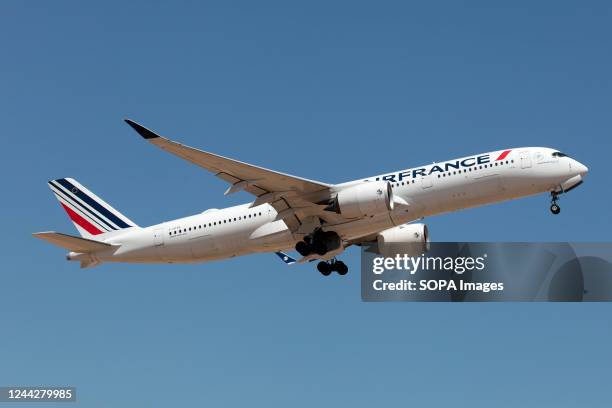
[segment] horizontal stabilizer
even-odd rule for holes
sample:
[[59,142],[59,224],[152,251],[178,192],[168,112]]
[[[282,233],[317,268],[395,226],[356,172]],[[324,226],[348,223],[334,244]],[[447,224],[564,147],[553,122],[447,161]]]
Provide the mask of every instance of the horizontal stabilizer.
[[81,260],[80,264],[80,268],[83,269],[88,268],[92,268],[100,264],[102,262],[95,260]]
[[38,233],[33,233],[33,236],[46,241],[73,252],[86,253],[95,252],[107,249],[112,247],[112,245],[105,243],[84,238],[77,237],[66,234],[54,232],[40,232]]

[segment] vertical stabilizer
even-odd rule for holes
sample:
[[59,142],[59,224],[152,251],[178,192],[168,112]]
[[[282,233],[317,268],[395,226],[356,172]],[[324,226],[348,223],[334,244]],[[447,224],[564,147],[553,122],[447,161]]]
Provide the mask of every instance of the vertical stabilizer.
[[75,180],[71,178],[63,178],[47,182],[49,186],[72,221],[82,237],[89,239],[101,240],[104,234],[110,233],[128,228],[137,227],[135,223],[115,209]]

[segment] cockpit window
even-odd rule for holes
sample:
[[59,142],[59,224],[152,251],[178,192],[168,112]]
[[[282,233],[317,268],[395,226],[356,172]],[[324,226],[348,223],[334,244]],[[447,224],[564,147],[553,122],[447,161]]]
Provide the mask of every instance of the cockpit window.
[[567,155],[561,152],[557,151],[558,152],[553,152],[552,155],[554,157],[567,157]]

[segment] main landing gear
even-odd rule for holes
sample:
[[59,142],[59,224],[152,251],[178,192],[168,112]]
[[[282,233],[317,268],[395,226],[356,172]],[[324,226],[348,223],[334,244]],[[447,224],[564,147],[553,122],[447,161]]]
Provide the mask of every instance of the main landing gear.
[[[305,257],[314,254],[320,257],[324,256],[330,252],[338,250],[342,244],[340,236],[335,231],[325,231],[318,229],[311,234],[305,236],[303,241],[298,242],[295,246],[296,251]],[[341,275],[347,274],[348,268],[344,262],[332,258],[330,261],[322,261],[317,264],[318,271],[325,276],[330,275],[334,271]],[[333,256],[335,254],[330,254],[329,257]]]
[[558,204],[557,203],[559,194],[555,192],[551,192],[551,202],[550,211],[554,214],[556,215],[560,213],[561,210]]
[[339,261],[334,258],[330,261],[322,261],[317,264],[317,268],[320,273],[325,276],[329,276],[333,271],[337,272],[339,275],[343,275],[347,274],[348,270],[347,266],[343,261]]
[[335,250],[341,246],[341,241],[340,237],[336,232],[330,231],[327,232],[317,229],[312,234],[305,236],[303,241],[298,242],[295,246],[296,251],[303,256],[307,256],[311,254],[315,254],[321,256],[325,255],[327,252]]

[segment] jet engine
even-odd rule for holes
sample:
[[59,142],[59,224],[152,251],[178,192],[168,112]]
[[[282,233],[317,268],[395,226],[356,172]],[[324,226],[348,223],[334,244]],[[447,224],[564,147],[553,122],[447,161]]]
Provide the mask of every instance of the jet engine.
[[390,183],[385,181],[378,181],[374,182],[364,182],[346,189],[339,191],[330,208],[348,218],[359,218],[373,215],[393,210],[394,206],[393,192]]
[[577,175],[569,179],[560,184],[561,193],[562,192],[568,192],[583,183],[583,181],[581,175]]
[[387,257],[393,257],[397,254],[412,256],[419,256],[429,250],[429,235],[427,226],[425,224],[417,223],[415,224],[405,224],[382,231],[377,236],[377,252],[381,255]]

